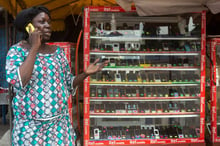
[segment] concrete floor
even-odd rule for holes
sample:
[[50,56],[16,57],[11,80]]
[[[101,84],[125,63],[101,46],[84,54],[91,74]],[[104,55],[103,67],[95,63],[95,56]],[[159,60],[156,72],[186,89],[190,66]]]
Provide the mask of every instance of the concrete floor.
[[0,146],[10,146],[10,126],[9,121],[9,117],[7,114],[6,119],[6,124],[4,124],[2,118],[0,118]]

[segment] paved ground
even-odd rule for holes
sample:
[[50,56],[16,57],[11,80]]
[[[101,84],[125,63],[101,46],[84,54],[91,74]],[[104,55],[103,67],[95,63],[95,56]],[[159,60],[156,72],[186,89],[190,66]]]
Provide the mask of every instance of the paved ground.
[[7,120],[6,124],[3,124],[2,118],[0,118],[0,146],[10,146],[10,129],[9,120],[9,116],[8,115],[6,116]]

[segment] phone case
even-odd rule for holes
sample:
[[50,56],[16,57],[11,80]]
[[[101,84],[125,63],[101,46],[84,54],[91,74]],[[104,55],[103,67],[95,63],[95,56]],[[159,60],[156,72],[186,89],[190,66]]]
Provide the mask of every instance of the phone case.
[[36,29],[34,27],[30,22],[25,28],[28,33],[32,32]]

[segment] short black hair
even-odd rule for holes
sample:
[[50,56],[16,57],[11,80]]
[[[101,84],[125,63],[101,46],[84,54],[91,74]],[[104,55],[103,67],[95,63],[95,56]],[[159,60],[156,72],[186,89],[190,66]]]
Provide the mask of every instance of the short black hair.
[[34,17],[38,15],[39,13],[43,12],[47,14],[51,18],[49,10],[46,7],[42,6],[34,6],[23,10],[19,12],[15,19],[14,23],[16,30],[21,31],[19,32],[23,33],[23,38],[26,39],[28,38],[28,34],[25,29],[26,25],[32,21]]

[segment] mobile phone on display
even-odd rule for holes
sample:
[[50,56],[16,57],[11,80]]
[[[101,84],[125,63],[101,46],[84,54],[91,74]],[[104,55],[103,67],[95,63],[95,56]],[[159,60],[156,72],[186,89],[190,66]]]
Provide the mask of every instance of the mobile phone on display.
[[163,111],[162,104],[160,103],[156,103],[156,112],[158,113],[162,113]]
[[177,82],[177,74],[173,73],[171,75],[172,82]]
[[95,111],[95,105],[94,104],[90,104],[90,113],[94,113]]
[[140,74],[142,82],[146,82],[147,79],[146,74],[143,70],[141,73],[140,71]]
[[35,29],[32,23],[28,23],[28,24],[25,28],[28,33],[30,33],[34,31]]
[[166,77],[169,76],[165,73],[161,73],[160,76],[161,82],[168,82],[168,78]]
[[128,80],[129,82],[133,82],[134,75],[132,71],[130,71],[127,75]]
[[158,94],[160,94],[157,96],[161,97],[165,97],[166,93],[166,89],[165,88],[161,88]]
[[110,58],[110,63],[108,64],[112,67],[115,67],[116,66],[116,62],[115,58]]
[[94,139],[100,139],[99,130],[100,129],[96,128],[94,130]]
[[185,97],[189,97],[190,96],[189,89],[188,88],[184,88],[183,90]]
[[148,73],[148,81],[150,82],[154,82],[154,77],[153,73]]
[[121,82],[121,74],[120,73],[116,73],[115,76],[115,81],[117,82]]
[[111,111],[111,104],[107,103],[106,102],[105,107],[106,113],[110,113]]
[[184,93],[182,88],[177,88],[177,89],[179,96],[183,97],[184,95]]
[[108,88],[107,91],[107,96],[109,97],[113,97],[114,96],[113,89],[114,88]]
[[126,90],[126,95],[127,97],[131,97],[132,96],[131,91],[128,87]]
[[118,88],[114,88],[113,91],[114,97],[119,97],[119,89]]
[[152,97],[152,92],[150,87],[147,87],[146,90],[146,96],[148,97]]
[[196,96],[196,92],[194,91],[197,91],[193,88],[189,88],[189,92],[191,97],[195,97]]
[[155,102],[152,102],[149,104],[150,106],[151,113],[156,113],[156,106]]
[[93,140],[94,138],[94,131],[92,127],[90,127],[90,139]]
[[133,66],[139,66],[140,64],[139,65],[139,60],[138,59],[134,59],[133,62]]
[[155,139],[159,139],[160,138],[159,135],[159,130],[158,129],[154,129],[154,131]]
[[102,81],[102,72],[98,72],[96,75],[96,80],[98,81]]
[[96,88],[95,87],[91,87],[90,90],[90,96],[92,97],[96,97]]
[[107,88],[102,88],[102,97],[107,97]]
[[162,106],[163,112],[165,113],[169,112],[168,103],[164,102],[163,101]]
[[139,103],[138,106],[138,112],[140,113],[144,113],[145,108],[145,104],[143,103]]
[[161,79],[159,74],[157,73],[154,74],[155,82],[161,82]]
[[146,103],[144,106],[144,112],[146,113],[150,113],[151,111],[149,104],[150,103]]
[[99,97],[103,97],[103,93],[102,88],[97,88],[97,96]]
[[116,81],[115,80],[115,72],[111,71],[109,71],[108,73],[109,77],[108,75],[109,78],[109,81],[112,82]]
[[137,90],[135,88],[131,88],[131,96],[133,97],[137,97]]
[[[125,82],[126,81],[126,72],[125,71],[119,71],[120,77],[122,82]],[[118,76],[119,77],[119,76]],[[119,78],[118,79],[119,79]]]
[[124,88],[120,88],[119,90],[121,98],[122,97],[126,97],[126,90]]
[[200,129],[199,128],[195,128],[196,134],[198,138],[200,135]]
[[144,87],[140,87],[138,91],[139,91],[139,97],[144,97],[145,95],[145,88]]
[[158,96],[156,88],[152,88],[152,91],[151,89],[153,96],[153,97],[157,97]]

